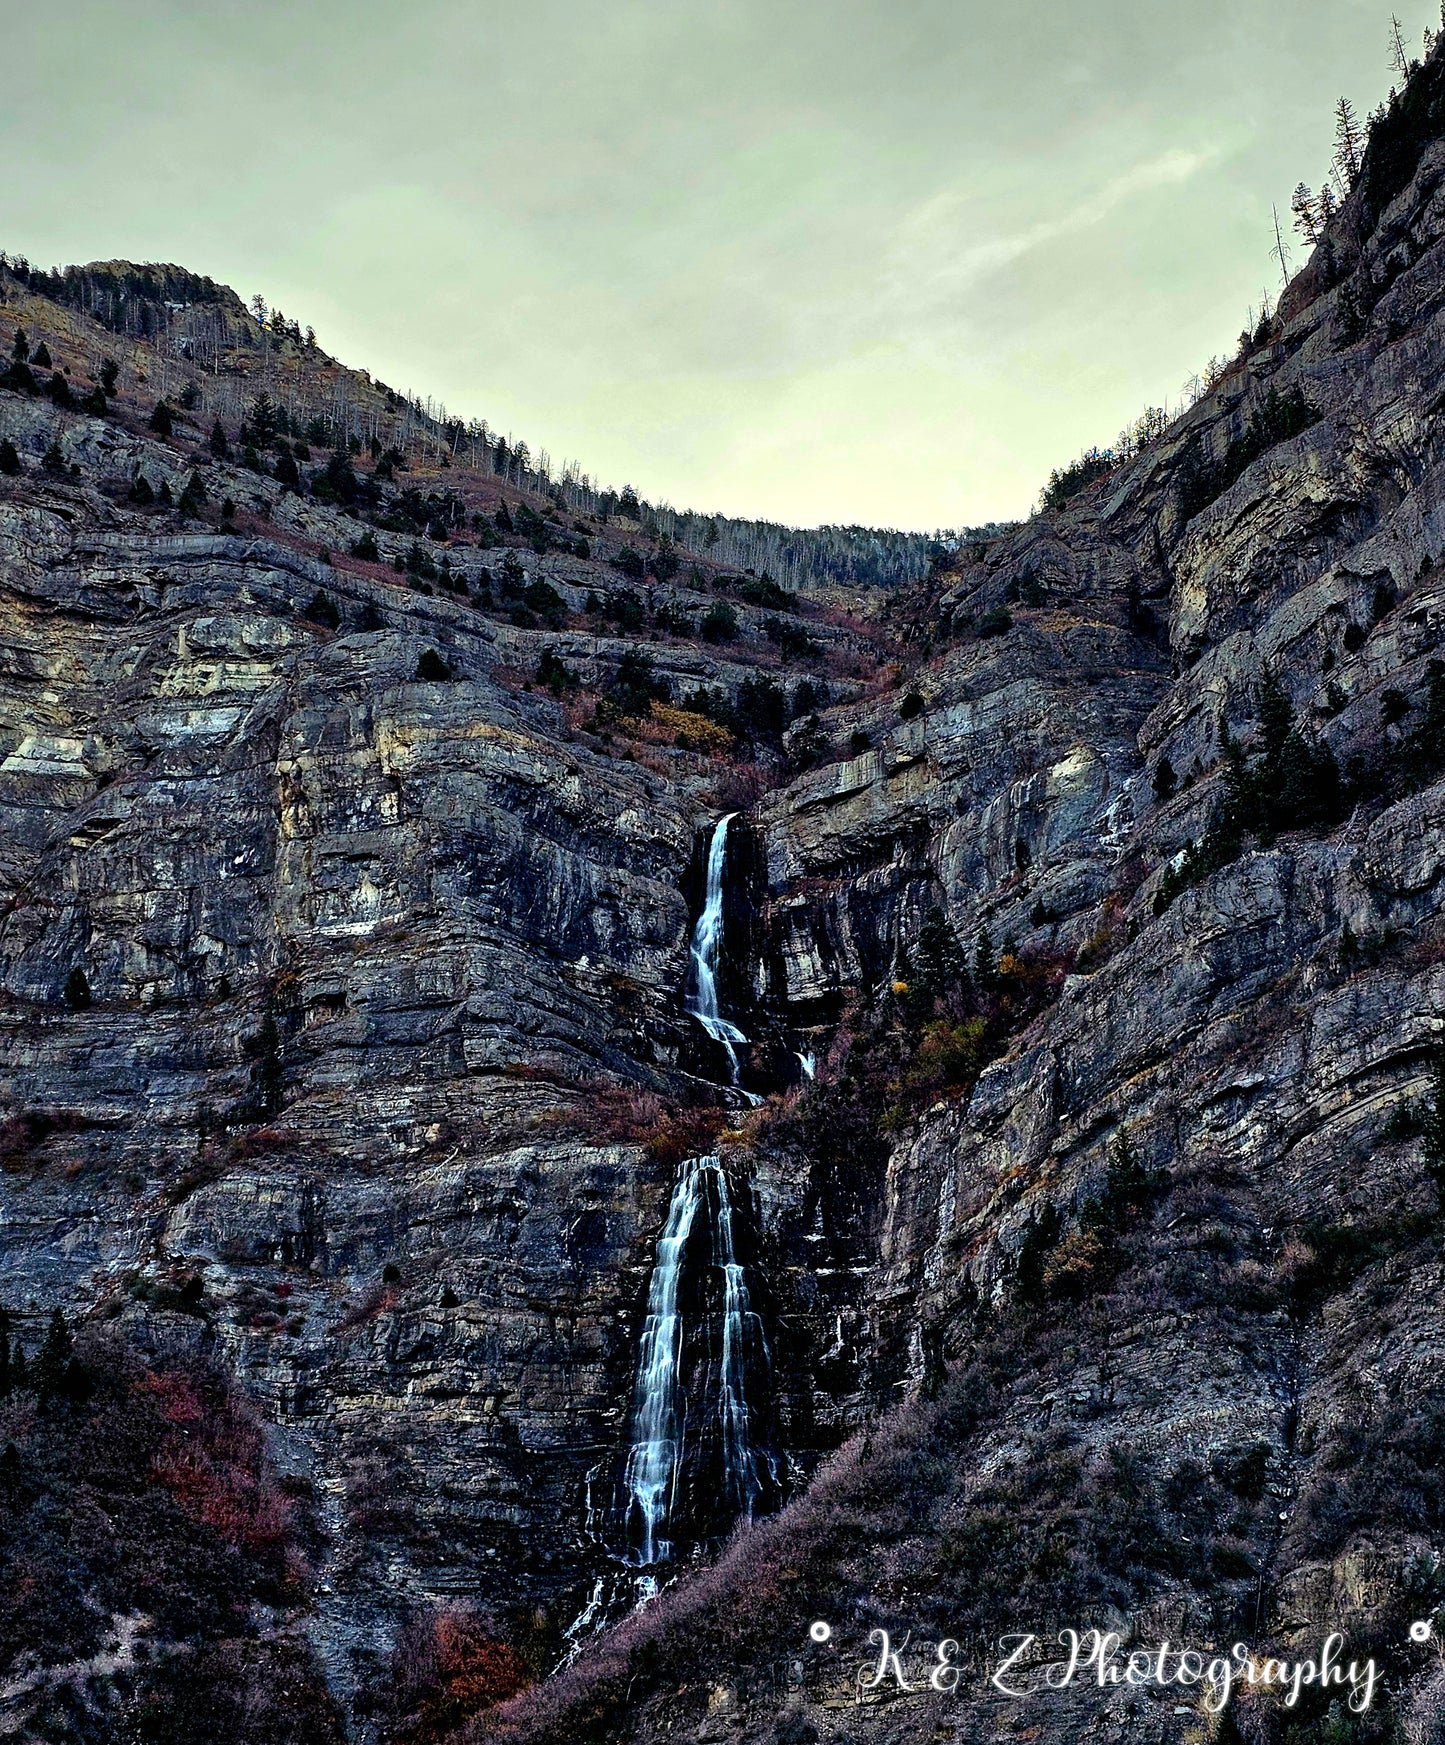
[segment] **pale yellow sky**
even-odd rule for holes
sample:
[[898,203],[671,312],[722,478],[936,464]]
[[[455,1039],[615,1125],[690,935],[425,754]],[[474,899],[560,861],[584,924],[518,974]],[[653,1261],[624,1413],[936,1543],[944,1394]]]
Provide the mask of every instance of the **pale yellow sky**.
[[[1248,307],[1275,285],[1270,207],[1327,169],[1334,100],[1345,91],[1367,112],[1389,89],[1388,10],[1356,0],[1218,0],[1212,5],[943,0],[632,0],[628,3],[311,0],[299,8],[269,0],[62,0],[6,19],[12,70],[0,119],[0,246],[46,265],[111,257],[176,261],[280,305],[345,360],[580,464],[597,479],[686,507],[789,520],[948,527],[1026,513],[1048,471],[1167,398],[1213,353],[1231,349]],[[1413,46],[1437,9],[1395,0]]]

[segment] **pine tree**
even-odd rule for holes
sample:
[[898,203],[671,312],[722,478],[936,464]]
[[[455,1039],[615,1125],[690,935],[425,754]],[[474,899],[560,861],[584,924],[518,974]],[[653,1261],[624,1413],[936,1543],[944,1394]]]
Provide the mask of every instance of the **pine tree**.
[[168,438],[173,434],[174,415],[165,400],[161,399],[157,403],[149,420],[149,428],[163,438]]
[[41,465],[44,472],[53,476],[62,476],[66,470],[66,464],[63,453],[57,442],[52,442],[43,455]]
[[208,445],[211,453],[215,458],[223,460],[229,458],[230,448],[224,429],[218,419],[214,422]]
[[34,350],[29,360],[33,367],[47,369],[54,368],[52,357],[43,341]]
[[1343,191],[1347,193],[1358,179],[1363,155],[1363,138],[1354,109],[1348,98],[1342,95],[1336,107],[1336,132],[1334,166]]
[[71,969],[67,977],[64,993],[66,1004],[73,1010],[87,1010],[92,1004],[92,994],[88,979],[81,965],[75,964]]
[[165,507],[172,507],[173,499],[168,482],[163,479],[156,491],[155,496],[156,503]]
[[6,438],[0,441],[0,475],[13,476],[20,474],[21,465],[18,453],[10,439]]
[[252,438],[255,445],[261,448],[269,446],[276,436],[279,426],[279,410],[264,390],[256,398],[251,408],[250,426]]
[[116,393],[119,371],[119,365],[113,360],[107,359],[102,363],[99,379],[102,390],[108,397],[114,397]]
[[1307,184],[1301,180],[1291,198],[1291,209],[1294,215],[1294,226],[1306,243],[1311,246],[1317,243],[1320,233],[1319,211],[1312,193]]
[[7,1397],[11,1391],[13,1383],[10,1340],[11,1322],[8,1311],[0,1305],[0,1399]]
[[1260,685],[1257,702],[1257,719],[1260,726],[1264,761],[1267,767],[1277,767],[1294,726],[1294,708],[1291,700],[1273,673],[1266,673]]
[[935,904],[930,907],[921,925],[915,952],[915,981],[930,998],[945,998],[960,989],[967,979],[967,967],[963,947],[942,905]]
[[54,405],[63,409],[73,409],[74,399],[68,379],[62,371],[56,370],[51,376],[47,385],[48,396]]
[[24,330],[17,328],[12,347],[12,359],[19,364],[27,364],[31,355],[27,337]]
[[32,1367],[31,1382],[38,1397],[43,1401],[53,1399],[65,1390],[68,1382],[73,1350],[73,1341],[62,1310],[58,1306],[53,1309],[45,1339]]
[[193,470],[179,501],[178,507],[181,514],[189,518],[198,518],[207,497],[206,491],[198,473]]
[[143,473],[138,473],[129,494],[131,502],[138,506],[151,506],[155,500],[155,493]]

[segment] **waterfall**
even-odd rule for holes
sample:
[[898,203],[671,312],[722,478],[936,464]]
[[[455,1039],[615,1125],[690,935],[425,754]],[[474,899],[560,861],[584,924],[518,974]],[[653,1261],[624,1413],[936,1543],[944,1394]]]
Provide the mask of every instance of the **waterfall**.
[[723,882],[728,826],[737,813],[723,815],[714,829],[708,850],[704,907],[695,926],[690,947],[690,963],[693,992],[686,1009],[725,1050],[729,1061],[731,1085],[739,1086],[741,1068],[736,1045],[748,1043],[745,1033],[721,1015],[717,986],[717,962],[723,938]]
[[642,1531],[636,1560],[646,1565],[670,1557],[672,1544],[660,1534],[666,1526],[680,1471],[685,1404],[680,1375],[682,1326],[677,1304],[684,1249],[701,1199],[703,1159],[693,1158],[683,1163],[658,1244],[636,1374],[633,1405],[633,1440],[623,1478],[628,1490],[627,1521],[630,1529],[635,1517]]
[[812,1050],[806,1051],[794,1051],[800,1063],[805,1078],[809,1081],[813,1081],[816,1076],[816,1059]]
[[[747,1337],[754,1327],[767,1355],[760,1322],[751,1310],[744,1269],[737,1257],[730,1193],[719,1156],[709,1155],[686,1160],[680,1170],[656,1253],[634,1387],[632,1414],[633,1436],[623,1478],[626,1495],[624,1517],[630,1541],[636,1536],[629,1560],[644,1566],[670,1560],[674,1549],[669,1530],[677,1499],[688,1429],[688,1403],[682,1377],[683,1324],[678,1304],[685,1250],[700,1208],[712,1217],[711,1263],[721,1271],[723,1286],[721,1357],[717,1385],[716,1415],[720,1434],[724,1495],[735,1517],[749,1518],[773,1471],[767,1456],[753,1446],[747,1397]],[[697,1435],[706,1427],[706,1418],[693,1429]]]

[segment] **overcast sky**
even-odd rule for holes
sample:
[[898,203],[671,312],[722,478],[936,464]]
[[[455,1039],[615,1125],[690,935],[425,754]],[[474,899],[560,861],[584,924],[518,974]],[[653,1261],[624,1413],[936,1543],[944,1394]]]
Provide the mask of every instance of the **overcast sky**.
[[[849,520],[932,529],[1024,513],[1048,471],[1179,389],[1212,353],[1231,349],[1248,307],[1275,286],[1270,207],[1327,170],[1335,99],[1345,91],[1367,112],[1389,89],[1388,11],[1370,0],[994,0],[509,0],[246,0],[21,0],[3,22],[9,73],[0,118],[0,247],[47,265],[113,257],[175,261],[279,305],[344,360],[580,464],[597,479],[682,506],[811,522]],[[1395,0],[1414,49],[1437,1]]]

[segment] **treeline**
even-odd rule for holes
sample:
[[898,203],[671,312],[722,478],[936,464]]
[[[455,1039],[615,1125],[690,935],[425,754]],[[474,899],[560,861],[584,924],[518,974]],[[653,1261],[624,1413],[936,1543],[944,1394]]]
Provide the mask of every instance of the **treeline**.
[[604,487],[571,461],[558,466],[546,450],[492,429],[485,419],[461,420],[441,402],[402,391],[337,363],[318,346],[314,332],[254,297],[248,307],[229,287],[172,265],[111,262],[42,270],[21,257],[0,254],[0,294],[11,285],[92,318],[107,330],[153,348],[160,362],[154,385],[160,397],[233,427],[244,421],[258,392],[274,403],[284,418],[282,434],[324,427],[329,444],[394,454],[398,464],[467,466],[551,503],[558,512],[636,521],[640,535],[670,542],[724,567],[771,575],[789,589],[830,584],[893,588],[924,577],[939,550],[1002,530],[997,526],[931,534],[851,525],[802,529],[768,521],[686,511],[646,500],[629,484],[620,490]]

